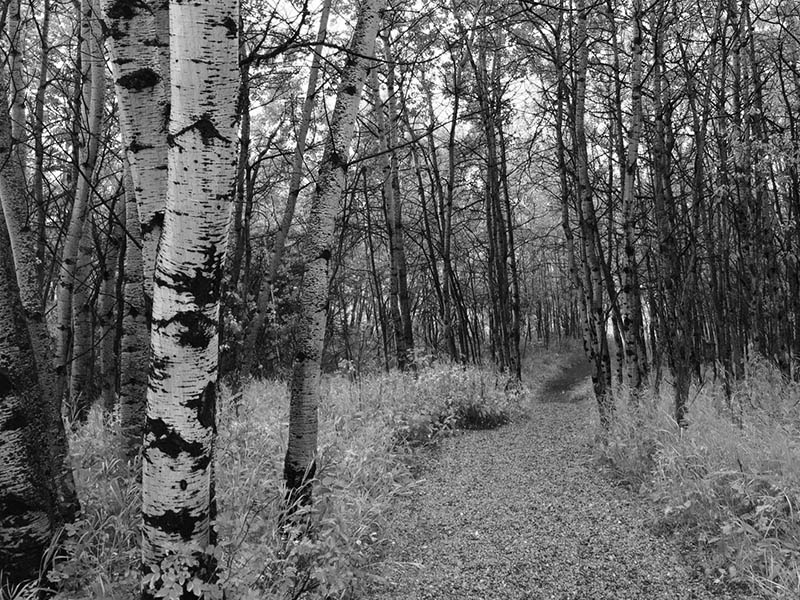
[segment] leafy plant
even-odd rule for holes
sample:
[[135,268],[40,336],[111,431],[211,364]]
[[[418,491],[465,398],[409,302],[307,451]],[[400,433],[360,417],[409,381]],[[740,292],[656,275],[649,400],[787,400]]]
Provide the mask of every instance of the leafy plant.
[[[202,552],[211,552],[219,567],[218,582],[190,581],[189,567],[201,553],[171,555],[145,581],[166,598],[174,597],[187,582],[205,598],[218,598],[222,594],[239,599],[314,600],[355,597],[382,577],[381,556],[392,543],[391,514],[397,501],[411,493],[419,480],[414,475],[413,447],[432,444],[457,428],[495,428],[521,412],[523,395],[489,370],[432,362],[415,376],[393,373],[356,378],[351,372],[323,378],[319,439],[313,506],[296,507],[289,522],[282,518],[286,495],[281,470],[288,432],[288,386],[282,381],[253,381],[236,395],[222,387],[218,407],[218,435],[215,460],[218,544]],[[72,434],[70,444],[83,511],[79,520],[64,528],[53,545],[48,578],[62,600],[133,598],[140,584],[139,559],[140,488],[135,475],[138,467],[116,460],[115,416],[94,410],[87,423]]]
[[670,391],[656,398],[642,398],[639,410],[620,404],[612,429],[599,448],[600,458],[621,481],[648,493],[661,506],[662,516],[655,529],[680,537],[694,556],[693,562],[716,584],[754,587],[777,598],[800,595],[800,517],[797,510],[800,495],[800,422],[795,409],[800,397],[799,385],[784,380],[775,369],[758,359],[747,364],[747,378],[735,384],[728,395],[721,382],[708,384],[694,393],[688,429],[680,430],[672,420]]

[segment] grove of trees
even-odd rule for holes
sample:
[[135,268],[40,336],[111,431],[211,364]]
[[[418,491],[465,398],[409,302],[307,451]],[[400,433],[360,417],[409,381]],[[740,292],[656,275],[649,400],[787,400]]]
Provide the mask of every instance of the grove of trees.
[[[142,597],[158,597],[161,569],[177,555],[205,587],[216,583],[214,474],[215,400],[220,376],[237,391],[252,377],[282,377],[290,381],[291,410],[284,472],[288,520],[294,507],[312,502],[322,372],[364,373],[395,368],[412,374],[432,359],[493,365],[510,389],[520,386],[529,347],[575,336],[583,340],[602,426],[609,427],[619,401],[636,406],[648,386],[670,385],[676,425],[691,426],[690,387],[711,374],[730,390],[752,356],[762,356],[795,380],[800,342],[800,4],[791,0],[557,0],[553,2],[468,0],[404,3],[375,0],[165,2],[156,0],[4,0],[0,12],[0,340],[0,577],[13,583],[35,578],[54,533],[80,511],[68,457],[69,429],[80,427],[94,405],[119,415],[119,457],[142,461]],[[211,588],[192,587],[192,578],[183,583],[182,598],[199,598]]]

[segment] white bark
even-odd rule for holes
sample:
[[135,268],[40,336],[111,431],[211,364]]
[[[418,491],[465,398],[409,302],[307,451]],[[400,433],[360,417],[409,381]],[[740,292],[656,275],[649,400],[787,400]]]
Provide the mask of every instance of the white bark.
[[16,292],[19,296],[29,332],[35,370],[39,379],[37,383],[41,390],[41,395],[35,403],[36,409],[45,420],[45,432],[41,441],[49,456],[47,476],[54,488],[58,521],[70,521],[79,509],[72,473],[68,466],[66,438],[60,411],[63,378],[58,375],[42,307],[43,303],[39,289],[36,262],[36,229],[27,226],[29,216],[25,190],[25,175],[22,163],[13,159],[14,145],[11,133],[12,126],[7,103],[9,85],[4,71],[0,68],[0,201],[5,221],[2,226],[7,232],[17,278]]
[[244,346],[241,374],[249,376],[254,362],[255,347],[260,331],[264,325],[272,298],[272,287],[282,260],[286,240],[293,218],[302,180],[304,157],[307,135],[316,99],[318,76],[324,43],[327,36],[327,24],[332,0],[324,0],[315,47],[310,69],[305,98],[301,115],[292,165],[292,173],[289,185],[289,193],[280,228],[277,233],[267,276],[262,280],[258,296],[258,302],[255,314],[249,327]]
[[313,475],[313,463],[317,444],[320,365],[329,297],[329,268],[334,238],[334,224],[344,186],[348,157],[361,95],[368,69],[371,67],[376,35],[386,0],[362,0],[359,4],[358,19],[350,46],[351,51],[343,71],[316,187],[312,199],[308,227],[304,240],[303,251],[306,261],[305,272],[299,295],[300,313],[297,344],[293,365],[291,388],[289,437],[284,469],[288,487],[305,495],[311,492],[303,486],[306,475]]
[[53,527],[52,481],[46,476],[49,457],[42,447],[43,431],[47,426],[45,417],[38,409],[41,405],[41,390],[38,386],[35,368],[31,369],[33,355],[16,284],[9,242],[3,222],[0,218],[0,568],[0,585],[9,577],[11,585],[38,576],[38,568],[43,553],[49,543]]
[[142,244],[145,293],[148,300],[152,300],[153,277],[157,246],[162,231],[167,183],[167,118],[169,111],[169,90],[168,3],[160,0],[146,0],[140,3],[132,3],[126,0],[106,0],[104,10],[109,30],[107,44],[111,58],[110,64],[119,105],[119,122],[134,185],[133,190],[138,207]]
[[[151,366],[147,397],[143,469],[143,514],[142,571],[145,577],[171,553],[190,554],[196,559],[190,572],[197,577],[213,578],[214,566],[199,551],[210,543],[211,464],[215,422],[220,284],[236,164],[235,147],[237,121],[238,55],[237,0],[226,0],[213,3],[187,3],[175,0],[170,5],[171,105],[168,185],[165,215],[154,280],[151,345]],[[159,585],[143,588],[143,598],[155,598]],[[200,591],[185,591],[181,598],[195,598]]]
[[[86,107],[86,113],[79,116],[85,133],[80,141],[78,173],[78,180],[68,229],[63,248],[57,298],[57,317],[56,356],[59,369],[66,373],[70,352],[71,333],[73,318],[73,295],[76,290],[77,264],[80,258],[86,260],[81,254],[81,241],[87,216],[98,149],[105,94],[105,68],[100,41],[102,35],[98,16],[91,0],[84,0],[81,4],[81,56],[84,69],[83,97],[82,106]],[[74,388],[77,380],[70,380],[70,393],[77,392]],[[84,290],[78,289],[78,301],[82,302],[80,295]],[[79,347],[78,351],[83,356],[84,348]],[[71,403],[76,400],[71,395]]]
[[24,150],[26,138],[26,122],[25,87],[23,73],[23,61],[24,35],[21,16],[21,0],[11,0],[8,7],[9,50],[9,66],[11,77],[10,112],[12,127],[11,135],[14,142],[16,154],[20,164],[24,164]]

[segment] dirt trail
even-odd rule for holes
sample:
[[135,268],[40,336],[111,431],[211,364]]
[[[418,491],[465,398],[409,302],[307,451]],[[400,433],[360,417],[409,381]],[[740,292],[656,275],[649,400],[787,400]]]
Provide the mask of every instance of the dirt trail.
[[590,398],[568,403],[552,401],[588,374],[576,361],[567,363],[563,374],[544,386],[541,400],[534,404],[529,420],[492,431],[468,432],[445,441],[441,449],[431,456],[424,483],[399,514],[392,526],[398,533],[397,543],[382,566],[388,582],[368,597],[372,600],[635,600],[753,598],[724,592],[714,594],[695,576],[672,542],[649,532],[654,513],[639,497],[614,485],[594,464],[588,442],[595,435],[594,402]]
[[538,398],[542,402],[572,402],[581,399],[570,396],[568,392],[579,384],[584,380],[590,377],[591,373],[591,367],[587,359],[582,355],[576,355],[568,358],[565,366],[562,372],[556,377],[546,382],[542,388]]

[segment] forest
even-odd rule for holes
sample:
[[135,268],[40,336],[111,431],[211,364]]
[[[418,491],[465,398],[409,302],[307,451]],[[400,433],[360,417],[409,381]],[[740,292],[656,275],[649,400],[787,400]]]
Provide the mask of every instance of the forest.
[[400,2],[385,0],[2,0],[0,20],[0,599],[114,599],[607,598],[797,598],[800,588],[800,6],[795,0],[444,0]]

